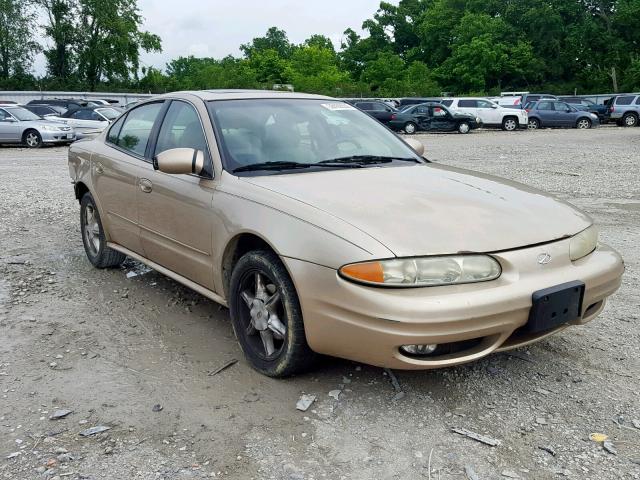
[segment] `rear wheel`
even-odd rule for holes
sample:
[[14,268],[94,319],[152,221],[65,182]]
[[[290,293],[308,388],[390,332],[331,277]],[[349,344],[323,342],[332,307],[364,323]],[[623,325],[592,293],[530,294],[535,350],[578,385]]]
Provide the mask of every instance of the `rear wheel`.
[[293,283],[279,257],[273,251],[257,250],[246,254],[239,259],[233,270],[229,293],[229,307],[235,335],[247,359],[253,368],[265,375],[272,377],[285,377],[307,370],[314,362],[316,355],[307,344],[301,308]]
[[24,134],[22,140],[24,145],[30,148],[37,148],[41,147],[43,143],[42,138],[39,132],[35,130],[27,130]]
[[589,119],[585,118],[580,118],[575,126],[579,129],[589,129],[592,127],[592,123]]
[[470,132],[471,128],[469,123],[467,122],[463,122],[458,125],[458,132],[462,134],[466,134]]
[[627,113],[623,116],[622,121],[622,125],[626,127],[633,127],[638,125],[638,117],[636,114],[632,113]]
[[530,118],[528,121],[528,129],[532,130],[539,129],[540,127],[540,122],[539,120],[534,118]]
[[503,120],[502,125],[502,129],[506,131],[515,131],[518,127],[518,121],[516,118],[512,117],[507,117]]
[[404,127],[404,129],[405,133],[410,134],[414,134],[417,130],[417,126],[415,123],[411,122],[407,122]]
[[83,243],[87,257],[94,267],[99,268],[107,268],[116,267],[123,263],[126,258],[125,255],[108,247],[105,236],[99,213],[94,200],[90,193],[85,193],[81,201],[81,217],[80,219]]

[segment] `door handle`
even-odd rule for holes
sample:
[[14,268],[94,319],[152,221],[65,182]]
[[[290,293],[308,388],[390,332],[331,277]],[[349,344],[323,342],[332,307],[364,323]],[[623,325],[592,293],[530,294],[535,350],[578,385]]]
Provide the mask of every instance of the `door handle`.
[[152,192],[153,186],[152,182],[149,179],[141,178],[138,183],[140,188],[144,193],[148,193]]
[[97,163],[95,166],[95,173],[99,175],[103,173],[104,173],[104,168],[102,164],[101,163]]

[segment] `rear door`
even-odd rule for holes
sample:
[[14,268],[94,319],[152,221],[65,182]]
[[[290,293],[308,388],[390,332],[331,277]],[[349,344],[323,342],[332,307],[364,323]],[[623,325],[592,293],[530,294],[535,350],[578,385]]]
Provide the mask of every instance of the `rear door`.
[[114,242],[140,255],[144,255],[140,235],[136,197],[138,186],[138,179],[146,169],[146,160],[145,156],[150,136],[165,102],[161,101],[142,105],[129,111],[126,116],[120,118],[109,131],[105,143],[96,142],[96,149],[91,158],[92,171],[91,173],[93,188],[103,222],[109,234],[109,241]]
[[[211,209],[214,189],[212,178],[213,171],[210,153],[204,132],[202,119],[193,104],[181,100],[172,100],[158,129],[157,139],[149,148],[147,160],[143,165],[137,180],[136,195],[142,245],[147,258],[213,291],[212,234],[213,222]],[[204,152],[207,165],[207,174],[202,176],[194,175],[173,175],[154,170],[150,159],[164,151],[176,148],[192,148]]]
[[7,110],[0,108],[0,142],[8,142],[12,143],[20,141],[23,127],[20,124]]
[[411,112],[411,114],[415,117],[418,124],[420,130],[431,130],[431,118],[429,108],[425,106],[415,106]]
[[477,111],[478,109],[477,100],[467,99],[459,99],[456,111],[473,115],[474,117],[478,116]]
[[557,126],[557,119],[555,115],[556,113],[552,101],[538,101],[535,111],[539,117],[542,125],[551,127],[552,126]]

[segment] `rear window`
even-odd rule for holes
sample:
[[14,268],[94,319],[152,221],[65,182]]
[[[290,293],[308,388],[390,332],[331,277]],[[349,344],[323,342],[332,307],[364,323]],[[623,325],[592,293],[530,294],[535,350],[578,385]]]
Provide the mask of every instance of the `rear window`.
[[[144,156],[151,131],[158,115],[163,105],[163,102],[157,102],[143,105],[131,110],[123,120],[122,124],[118,121],[110,131],[108,140],[122,148],[132,153],[140,156]],[[119,130],[116,137],[116,132],[119,127]]]
[[448,107],[452,106],[453,100],[444,100],[440,102],[442,104]]
[[478,103],[474,100],[459,100],[458,105],[461,108],[476,108],[477,104]]
[[615,102],[616,105],[631,105],[633,102],[635,97],[633,96],[621,96],[623,97],[618,97]]

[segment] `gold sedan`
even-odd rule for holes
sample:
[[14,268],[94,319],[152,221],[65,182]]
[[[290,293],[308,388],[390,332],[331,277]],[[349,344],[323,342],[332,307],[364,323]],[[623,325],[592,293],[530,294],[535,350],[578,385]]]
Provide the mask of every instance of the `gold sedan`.
[[400,138],[364,113],[339,100],[312,95],[251,91],[207,91],[167,94],[139,104],[127,111],[97,138],[72,144],[68,162],[81,212],[81,229],[87,257],[98,268],[116,267],[129,255],[230,309],[235,335],[252,367],[271,377],[287,376],[311,367],[318,353],[399,369],[427,369],[469,362],[494,352],[529,344],[568,327],[589,322],[602,311],[606,298],[618,289],[625,266],[617,252],[598,241],[598,233],[590,218],[573,206],[524,185],[457,168],[434,164],[423,158],[423,146],[414,140]]

